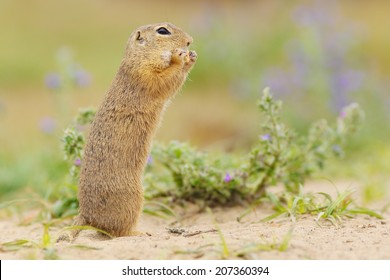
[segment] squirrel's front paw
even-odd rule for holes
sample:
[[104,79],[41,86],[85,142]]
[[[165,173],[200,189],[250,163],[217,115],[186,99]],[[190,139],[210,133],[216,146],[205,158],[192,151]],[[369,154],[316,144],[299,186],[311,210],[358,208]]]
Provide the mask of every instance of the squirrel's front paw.
[[177,48],[173,51],[172,56],[172,62],[177,63],[184,64],[187,60],[189,55],[189,51],[181,48]]
[[180,48],[178,48],[173,51],[171,60],[173,64],[174,63],[177,63],[182,65],[184,70],[187,71],[193,66],[197,59],[197,53],[194,51],[192,51]]
[[188,63],[192,64],[196,62],[197,58],[197,53],[195,51],[191,50],[190,52],[189,50],[189,54],[188,52],[186,63]]
[[197,59],[197,53],[194,51],[189,51],[187,55],[185,60],[184,69],[187,71],[189,71],[192,66],[193,66]]

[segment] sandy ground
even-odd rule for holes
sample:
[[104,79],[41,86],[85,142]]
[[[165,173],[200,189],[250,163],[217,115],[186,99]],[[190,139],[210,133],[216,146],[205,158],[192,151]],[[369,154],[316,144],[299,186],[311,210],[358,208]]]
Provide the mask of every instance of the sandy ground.
[[[144,214],[139,222],[139,229],[143,234],[136,236],[117,238],[109,240],[99,237],[93,231],[84,231],[73,243],[65,242],[52,244],[56,254],[62,259],[219,259],[223,258],[234,259],[238,258],[255,259],[390,259],[390,211],[384,212],[384,220],[377,219],[362,215],[349,219],[345,219],[338,227],[328,222],[317,223],[314,216],[305,215],[300,217],[296,222],[292,222],[290,218],[284,217],[265,223],[258,221],[262,218],[273,213],[271,209],[261,205],[244,218],[240,223],[236,218],[247,209],[241,207],[212,209],[212,213],[208,212],[197,213],[194,209],[177,209],[181,218],[180,223],[173,219],[168,220]],[[43,229],[42,224],[34,223],[27,226],[21,226],[13,219],[3,219],[0,223],[0,243],[20,239],[27,239],[41,241]],[[43,258],[43,250],[34,248],[24,248],[14,251],[9,251],[4,247],[0,247],[0,259],[18,259]],[[290,232],[292,232],[288,247],[284,252],[276,249]],[[50,232],[53,239],[58,233],[58,228],[51,227]]]

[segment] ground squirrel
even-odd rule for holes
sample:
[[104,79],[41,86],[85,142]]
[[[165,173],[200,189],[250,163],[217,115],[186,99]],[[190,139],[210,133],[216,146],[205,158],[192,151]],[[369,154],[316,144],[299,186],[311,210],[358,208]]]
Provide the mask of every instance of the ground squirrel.
[[[131,235],[134,231],[143,206],[143,196],[142,177],[150,150],[151,141],[160,120],[165,107],[184,82],[197,57],[195,52],[188,49],[193,40],[189,35],[171,23],[159,23],[140,27],[134,31],[129,38],[123,60],[109,90],[92,123],[81,166],[79,186],[79,198],[80,208],[74,224],[80,226],[88,225],[101,229],[116,237]],[[78,234],[76,230],[66,237],[62,236],[58,240],[72,238]]]

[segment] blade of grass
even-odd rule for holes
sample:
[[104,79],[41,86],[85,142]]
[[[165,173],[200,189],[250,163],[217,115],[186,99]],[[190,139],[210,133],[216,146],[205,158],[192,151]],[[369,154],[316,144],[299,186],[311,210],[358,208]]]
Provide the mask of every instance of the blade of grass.
[[31,242],[30,240],[23,239],[20,239],[16,240],[8,242],[2,243],[2,246],[8,247],[9,246],[22,246],[27,244]]
[[[177,216],[174,210],[165,204],[157,201],[149,201],[145,202],[145,206],[147,206],[148,205],[160,207],[162,212],[168,214],[166,215],[171,216],[177,218]],[[156,211],[152,211],[154,210],[148,208],[144,208],[144,212],[151,215],[158,216],[160,216],[156,214]]]
[[44,232],[42,238],[42,244],[43,248],[48,248],[50,246],[51,242],[51,240],[49,232],[49,226],[51,225],[47,224],[44,224]]
[[213,214],[211,209],[210,208],[206,208],[207,212],[212,215],[213,219],[213,221],[215,228],[216,228],[221,241],[222,249],[222,256],[223,258],[227,258],[230,254],[230,252],[227,245],[226,241],[221,229],[216,221],[216,220]]
[[102,233],[103,234],[111,238],[115,238],[107,232],[103,230],[90,226],[69,226],[64,228],[60,231],[60,233],[64,231],[71,230],[91,230]]
[[322,192],[321,192],[316,193],[322,195],[331,203],[332,202],[332,198],[329,194]]
[[283,237],[282,241],[279,246],[278,251],[283,252],[287,250],[289,246],[290,241],[292,237],[293,232],[293,228],[291,228]]
[[254,211],[255,208],[260,204],[261,204],[261,201],[259,200],[257,200],[249,206],[244,212],[242,212],[238,218],[237,216],[237,221],[239,222],[247,215],[253,211]]
[[3,248],[7,251],[16,251],[22,248],[23,247],[29,247],[33,246],[40,249],[41,245],[31,240],[23,239],[14,240],[14,241],[6,242],[1,244]]
[[375,217],[379,219],[384,219],[384,217],[378,213],[372,210],[365,208],[364,208],[358,207],[360,208],[356,208],[348,210],[348,213],[357,214],[363,214],[368,215],[372,217]]
[[0,203],[0,209],[6,208],[13,204],[20,203],[22,203],[30,201],[30,199],[14,199],[16,200],[7,201]]
[[95,250],[101,250],[102,248],[95,247],[86,245],[78,244],[74,244],[76,245],[72,245],[68,247],[79,249]]
[[332,215],[336,208],[340,206],[345,199],[355,191],[349,190],[348,192],[348,190],[343,193],[339,194],[337,198],[333,201],[332,202],[325,211],[325,216],[328,217],[332,216]]
[[268,216],[260,220],[260,222],[267,222],[272,220],[282,215],[283,214],[288,213],[285,211],[281,211],[283,212],[275,212],[275,213]]
[[270,251],[271,249],[271,247],[269,245],[265,244],[250,244],[240,249],[236,252],[236,256],[241,257],[245,257],[245,255],[261,251]]
[[269,199],[272,204],[277,208],[277,210],[286,212],[286,211],[285,207],[281,204],[280,200],[272,193],[267,193],[267,195],[266,195]]

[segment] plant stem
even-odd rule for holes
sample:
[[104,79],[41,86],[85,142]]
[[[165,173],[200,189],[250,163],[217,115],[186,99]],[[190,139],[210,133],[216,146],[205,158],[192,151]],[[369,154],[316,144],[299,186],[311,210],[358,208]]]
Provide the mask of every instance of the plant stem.
[[272,163],[264,176],[260,182],[257,186],[254,193],[257,198],[264,196],[265,192],[265,189],[270,177],[271,173],[274,172],[275,168],[279,161],[279,154],[280,153],[276,154],[274,159]]

